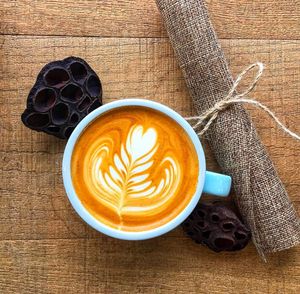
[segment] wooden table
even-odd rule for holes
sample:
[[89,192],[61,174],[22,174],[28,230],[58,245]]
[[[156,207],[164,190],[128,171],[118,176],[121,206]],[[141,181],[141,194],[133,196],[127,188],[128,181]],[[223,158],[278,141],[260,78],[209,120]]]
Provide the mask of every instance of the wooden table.
[[[1,179],[0,188],[0,293],[286,293],[300,293],[300,248],[296,248],[271,256],[267,265],[261,261],[252,244],[241,252],[216,254],[203,247],[192,242],[179,228],[162,237],[142,242],[127,242],[112,239],[98,233],[83,223],[70,206],[63,188],[61,174],[61,162],[65,141],[29,130],[21,124],[20,115],[24,108],[27,95],[40,69],[45,63],[72,55],[85,58],[99,75],[103,83],[105,103],[126,97],[142,97],[159,101],[168,105],[184,115],[192,115],[192,107],[183,78],[178,66],[155,4],[154,0],[73,1],[69,0],[35,1],[23,0],[7,1],[1,0],[0,11],[1,32],[0,41],[0,128]],[[300,4],[299,0],[283,1],[262,0],[242,1],[208,0],[207,4],[214,24],[234,76],[247,65],[259,60],[266,64],[266,72],[252,96],[268,106],[294,131],[300,132]],[[259,133],[269,152],[296,208],[300,212],[299,192],[300,188],[300,145],[282,133],[266,115],[258,110],[250,108]],[[213,159],[210,155],[208,163],[210,169],[218,169]]]

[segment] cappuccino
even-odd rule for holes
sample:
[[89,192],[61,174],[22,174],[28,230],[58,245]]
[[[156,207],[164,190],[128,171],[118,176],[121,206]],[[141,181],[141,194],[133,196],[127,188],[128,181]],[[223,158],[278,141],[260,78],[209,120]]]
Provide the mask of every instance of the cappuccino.
[[98,117],[87,126],[78,139],[75,145],[71,161],[71,173],[73,186],[79,199],[88,212],[101,222],[112,228],[124,231],[133,232],[147,231],[162,226],[180,214],[190,202],[196,190],[200,166],[195,148],[185,131],[175,120],[160,112],[147,107],[133,106],[127,106],[111,110]]

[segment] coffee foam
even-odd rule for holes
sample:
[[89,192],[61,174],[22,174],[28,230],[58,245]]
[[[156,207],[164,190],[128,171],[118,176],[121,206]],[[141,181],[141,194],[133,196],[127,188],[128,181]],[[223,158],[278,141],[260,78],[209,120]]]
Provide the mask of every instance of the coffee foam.
[[[97,119],[86,129],[79,139],[75,147],[72,159],[72,177],[75,190],[85,207],[95,216],[103,222],[117,229],[131,231],[136,231],[154,228],[163,223],[183,209],[195,192],[198,172],[197,156],[193,146],[183,129],[168,117],[153,110],[149,110],[138,107],[131,107],[130,111],[122,109],[113,111]],[[189,186],[184,182],[190,180]],[[181,192],[187,194],[180,197]],[[186,179],[182,179],[185,173]]]

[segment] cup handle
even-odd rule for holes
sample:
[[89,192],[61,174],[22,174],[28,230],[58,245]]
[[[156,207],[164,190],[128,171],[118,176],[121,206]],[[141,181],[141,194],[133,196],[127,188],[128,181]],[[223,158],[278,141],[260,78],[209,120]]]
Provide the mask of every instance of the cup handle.
[[205,193],[211,194],[217,196],[225,197],[229,195],[230,190],[232,181],[231,177],[226,175],[212,172],[208,171],[206,171],[205,175],[205,179],[203,191]]

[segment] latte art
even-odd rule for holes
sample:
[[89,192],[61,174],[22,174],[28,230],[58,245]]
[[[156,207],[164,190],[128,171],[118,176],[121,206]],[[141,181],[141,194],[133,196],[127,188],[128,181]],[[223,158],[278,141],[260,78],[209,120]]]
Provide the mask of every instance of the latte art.
[[72,177],[75,190],[84,206],[94,215],[103,222],[110,226],[120,230],[133,231],[151,229],[166,222],[170,218],[174,218],[184,207],[195,192],[198,172],[198,165],[195,159],[196,154],[193,146],[188,137],[180,127],[168,117],[153,110],[136,107],[127,107],[131,110],[123,109],[112,111],[95,120],[83,133],[76,144],[72,160]]
[[[153,166],[154,162],[153,158],[159,146],[155,129],[149,128],[145,132],[142,125],[133,125],[128,133],[126,143],[122,144],[119,152],[114,154],[109,150],[109,138],[107,143],[103,142],[92,157],[91,168],[93,186],[101,196],[99,200],[104,205],[115,210],[121,218],[123,213],[130,212],[135,213],[150,211],[154,209],[158,209],[172,197],[178,186],[180,177],[180,166],[176,163],[176,159],[166,156],[162,160],[156,167],[164,171],[164,177],[161,178],[158,185],[153,184]],[[102,162],[108,159],[111,155],[113,162],[106,171],[102,170]],[[155,201],[148,202],[141,206],[140,202],[147,199],[152,199]]]

